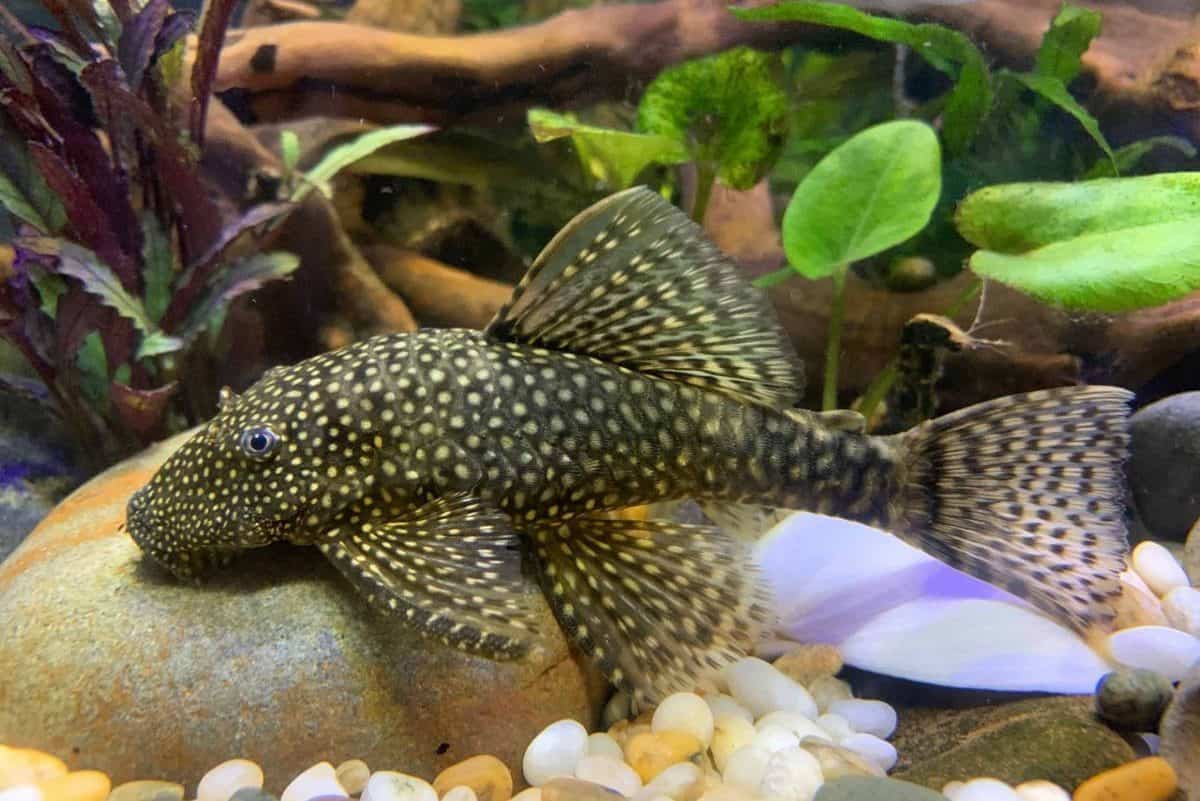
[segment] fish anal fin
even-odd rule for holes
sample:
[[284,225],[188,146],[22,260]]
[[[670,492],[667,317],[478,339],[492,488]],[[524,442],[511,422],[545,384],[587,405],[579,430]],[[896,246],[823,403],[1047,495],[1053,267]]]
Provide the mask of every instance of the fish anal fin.
[[763,292],[750,284],[692,220],[659,195],[641,186],[612,195],[580,213],[549,243],[486,330],[494,339],[588,356],[637,371],[722,392],[747,401],[784,409],[795,405],[803,390],[802,367]]
[[592,659],[615,685],[632,692],[639,702],[656,702],[673,692],[691,690],[732,661],[751,652],[772,621],[771,598],[747,547],[713,527],[666,522],[583,517],[536,524],[529,530],[541,580],[559,623],[579,648]]
[[380,519],[364,514],[356,525],[346,523],[329,531],[319,548],[370,602],[425,634],[455,648],[499,659],[511,659],[523,656],[536,638],[536,588],[522,577],[520,545],[507,517],[470,496],[437,498],[400,519]]

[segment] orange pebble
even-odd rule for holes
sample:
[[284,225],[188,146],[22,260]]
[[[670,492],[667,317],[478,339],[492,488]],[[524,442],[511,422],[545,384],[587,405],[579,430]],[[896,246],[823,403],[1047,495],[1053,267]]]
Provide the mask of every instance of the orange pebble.
[[71,772],[59,777],[40,782],[38,786],[43,794],[43,801],[105,801],[112,788],[110,778],[102,772],[91,770]]
[[1100,773],[1081,784],[1073,794],[1073,801],[1167,801],[1178,789],[1178,781],[1173,769],[1163,758],[1155,756],[1140,759]]
[[626,743],[624,750],[627,762],[638,774],[644,782],[648,782],[671,765],[692,760],[704,750],[700,740],[690,733],[674,730],[665,730],[660,732],[648,732],[635,735]]
[[433,787],[440,797],[456,786],[467,786],[473,790],[480,801],[508,801],[512,798],[513,784],[511,773],[505,764],[493,755],[477,755],[449,767],[442,771],[433,782]]
[[13,748],[0,745],[0,790],[21,784],[35,784],[67,774],[67,765],[58,758],[34,749],[22,748]]

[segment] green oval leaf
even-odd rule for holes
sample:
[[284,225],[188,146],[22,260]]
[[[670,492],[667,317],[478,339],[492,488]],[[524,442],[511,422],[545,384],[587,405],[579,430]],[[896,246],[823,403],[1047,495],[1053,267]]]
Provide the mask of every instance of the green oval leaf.
[[956,224],[961,235],[978,248],[1005,253],[1020,253],[1083,236],[1135,229],[1152,224],[1189,220],[1200,227],[1200,172],[1158,174],[1118,179],[1110,178],[1072,183],[1012,183],[983,188],[966,198],[956,211]]
[[541,143],[570,136],[580,158],[591,170],[617,188],[628,188],[642,171],[651,164],[673,165],[688,161],[689,153],[683,144],[666,136],[638,133],[583,124],[568,116],[541,109],[530,109],[527,114],[528,124],[536,140]]
[[970,259],[970,266],[978,274],[1011,286],[1046,302],[1077,310],[1117,312],[1159,305],[1178,298],[1200,288],[1200,220],[1193,218],[1144,225],[1117,231],[1085,235],[1039,248],[1022,255],[1013,255],[984,250],[976,252]]
[[912,237],[927,224],[941,194],[941,155],[937,137],[928,125],[914,121],[894,121],[866,129],[838,147],[814,167],[797,188],[784,214],[782,229],[785,252],[793,269],[810,278],[821,278],[837,272],[844,265],[876,254]]

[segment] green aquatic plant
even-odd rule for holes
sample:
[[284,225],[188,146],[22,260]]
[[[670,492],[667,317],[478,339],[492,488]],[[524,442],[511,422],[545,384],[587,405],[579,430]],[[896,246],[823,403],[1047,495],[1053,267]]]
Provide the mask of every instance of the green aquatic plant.
[[17,224],[12,270],[0,284],[0,333],[21,352],[45,385],[56,409],[72,428],[87,455],[102,464],[195,417],[181,383],[190,376],[181,366],[194,350],[211,351],[232,301],[295,270],[299,260],[287,253],[263,251],[263,230],[291,207],[284,203],[264,203],[236,213],[224,207],[200,166],[200,154],[217,57],[234,4],[229,0],[210,0],[201,20],[191,75],[183,76],[185,38],[197,22],[190,12],[173,10],[166,0],[137,3],[115,0],[108,4],[50,4],[62,33],[27,27],[5,12],[0,21],[0,203]]
[[783,243],[789,266],[758,281],[765,287],[798,273],[808,279],[833,278],[834,296],[826,353],[823,406],[827,411],[837,408],[838,369],[846,276],[852,264],[884,251],[914,236],[926,226],[941,194],[941,154],[937,136],[927,124],[915,121],[893,121],[864,130],[828,154],[801,182],[784,212],[782,228]]

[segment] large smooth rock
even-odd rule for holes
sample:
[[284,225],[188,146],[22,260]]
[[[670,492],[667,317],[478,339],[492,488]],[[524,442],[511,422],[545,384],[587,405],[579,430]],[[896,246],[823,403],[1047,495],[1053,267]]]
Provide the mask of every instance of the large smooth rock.
[[1200,514],[1200,472],[1194,468],[1200,461],[1200,391],[1174,395],[1149,405],[1135,413],[1131,420],[1131,453],[1128,469],[1129,481],[1139,517],[1155,538],[1183,541]]
[[1187,798],[1196,801],[1200,798],[1200,668],[1196,668],[1181,682],[1172,701],[1162,719],[1160,730],[1162,755],[1176,772],[1181,789]]
[[1038,698],[996,705],[956,710],[910,709],[900,710],[900,725],[892,740],[903,759],[894,776],[938,790],[950,781],[964,781],[983,775],[1014,784],[1044,778],[1071,790],[1092,775],[1135,759],[1133,748],[1115,732],[1098,721],[1092,711],[1092,699],[1086,695]]
[[418,637],[403,625],[369,609],[345,580],[313,549],[280,545],[247,554],[199,587],[179,584],[146,560],[122,529],[126,500],[183,440],[178,437],[96,477],[62,502],[0,568],[0,742],[39,748],[65,757],[71,766],[104,769],[116,783],[149,776],[194,784],[208,768],[236,755],[252,759],[265,767],[267,787],[282,787],[295,775],[317,761],[361,758],[376,769],[396,769],[430,779],[447,766],[478,753],[495,753],[517,774],[525,746],[541,727],[568,716],[590,726],[597,719],[604,683],[570,651],[547,606],[544,616],[544,644],[522,662],[504,663],[473,657]]

